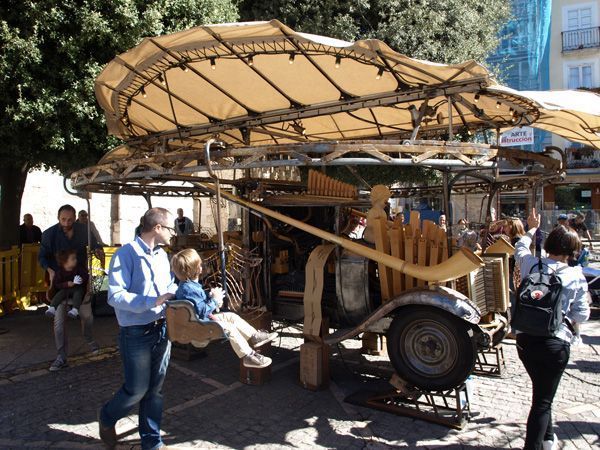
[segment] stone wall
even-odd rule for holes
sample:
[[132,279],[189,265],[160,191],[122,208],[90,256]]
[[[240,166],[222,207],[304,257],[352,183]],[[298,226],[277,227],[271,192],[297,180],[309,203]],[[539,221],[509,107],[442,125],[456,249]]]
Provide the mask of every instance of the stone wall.
[[[57,212],[59,207],[64,204],[71,204],[76,210],[87,209],[87,204],[85,200],[73,195],[68,194],[63,187],[63,177],[55,172],[37,170],[29,173],[21,205],[21,216],[26,213],[33,214],[34,223],[43,230],[57,223]],[[126,243],[132,240],[134,236],[134,231],[147,207],[145,199],[139,196],[120,195],[120,211],[118,224],[120,231],[120,237],[119,242],[111,242],[111,196],[107,194],[92,194],[90,219],[95,223],[103,241],[108,244]],[[183,208],[184,214],[194,220],[194,201],[190,198],[152,197],[152,205],[158,207],[164,207],[175,215],[177,208]],[[214,231],[215,227],[212,212],[208,199],[201,199],[201,227]],[[229,216],[230,205],[225,206],[223,216],[225,230]],[[195,220],[196,228],[200,224]]]

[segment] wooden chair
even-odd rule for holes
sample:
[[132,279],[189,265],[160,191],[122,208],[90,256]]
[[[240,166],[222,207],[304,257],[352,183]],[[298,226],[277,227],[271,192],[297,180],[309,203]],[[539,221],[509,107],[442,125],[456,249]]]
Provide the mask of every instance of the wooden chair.
[[203,348],[213,341],[228,339],[221,325],[217,322],[209,320],[201,320],[197,318],[193,303],[188,300],[172,300],[167,303],[166,316],[167,330],[170,341],[182,344],[187,344],[191,343],[194,347]]

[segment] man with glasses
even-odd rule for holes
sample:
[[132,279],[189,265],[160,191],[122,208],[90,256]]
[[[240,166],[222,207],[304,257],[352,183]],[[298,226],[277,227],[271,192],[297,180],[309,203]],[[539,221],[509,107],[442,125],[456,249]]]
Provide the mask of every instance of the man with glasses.
[[115,427],[117,420],[127,416],[132,408],[139,403],[139,432],[141,437],[142,449],[155,449],[163,446],[160,434],[160,427],[163,407],[162,390],[170,355],[170,343],[167,337],[164,310],[166,301],[173,297],[177,287],[174,282],[167,254],[161,247],[169,242],[174,230],[167,225],[170,221],[168,210],[161,208],[153,208],[144,213],[142,233],[134,241],[123,246],[114,255],[110,264],[108,303],[114,307],[120,328],[119,346],[123,362],[124,384],[111,400],[102,407],[98,416],[100,437],[109,448],[115,448],[117,441]]

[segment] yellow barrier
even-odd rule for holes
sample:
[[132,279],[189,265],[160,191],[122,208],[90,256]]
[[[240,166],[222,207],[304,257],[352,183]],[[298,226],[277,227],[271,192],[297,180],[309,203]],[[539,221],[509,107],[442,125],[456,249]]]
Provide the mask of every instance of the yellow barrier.
[[13,247],[9,250],[0,252],[0,315],[1,315],[11,312],[17,306],[17,298],[19,290],[19,251],[18,247]]
[[45,272],[38,262],[38,257],[40,246],[39,244],[23,244],[21,251],[20,284],[20,300],[23,307],[29,306],[31,302],[31,297],[46,291],[47,287],[45,281]]
[[[17,308],[24,309],[30,305],[32,298],[46,291],[45,271],[38,263],[40,244],[24,244],[20,250],[16,245],[9,250],[0,252],[0,316],[8,313]],[[118,247],[104,247],[105,259],[103,266],[95,256],[92,260],[91,276],[99,276],[104,273],[100,269],[108,270],[112,258]]]

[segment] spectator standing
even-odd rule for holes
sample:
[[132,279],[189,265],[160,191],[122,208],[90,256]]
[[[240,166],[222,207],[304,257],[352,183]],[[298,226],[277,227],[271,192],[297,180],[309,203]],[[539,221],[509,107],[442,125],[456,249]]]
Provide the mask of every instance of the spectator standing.
[[177,208],[177,217],[174,222],[174,226],[177,236],[187,235],[194,232],[194,225],[190,218],[184,216],[182,208]]
[[163,404],[162,387],[169,362],[171,345],[167,337],[164,314],[165,302],[174,296],[176,289],[167,254],[160,246],[168,243],[174,231],[169,224],[169,212],[163,208],[153,208],[144,213],[142,235],[117,250],[112,259],[109,271],[109,282],[108,303],[114,307],[119,326],[119,347],[123,361],[124,383],[118,392],[100,410],[98,419],[100,437],[109,448],[114,448],[117,442],[115,427],[118,420],[127,416],[132,408],[139,403],[139,429],[142,449],[158,449],[163,445],[160,434]]
[[593,244],[590,232],[584,222],[585,220],[585,215],[580,212],[576,214],[575,218],[569,221],[569,226],[577,232],[580,237],[587,237],[589,242],[590,250],[593,250]]
[[[41,245],[38,257],[39,264],[47,271],[50,284],[52,284],[55,273],[59,268],[56,258],[57,253],[61,251],[75,250],[79,267],[87,269],[87,248],[88,242],[87,227],[82,224],[75,222],[76,211],[72,206],[67,204],[60,207],[58,213],[58,223],[49,228],[42,233]],[[54,319],[54,335],[57,352],[57,357],[50,367],[50,371],[57,371],[67,366],[68,346],[65,324],[67,313],[67,305],[63,303],[56,308]],[[92,333],[93,317],[88,294],[84,300],[79,310],[79,315],[82,322],[82,331],[85,339],[93,353],[99,353],[99,345],[93,340]],[[102,249],[97,241],[92,236],[91,248],[95,251],[98,258],[103,260],[104,256]]]
[[89,228],[93,238],[102,246],[105,246],[95,225],[92,221],[89,220],[88,212],[84,210],[80,210],[78,214],[78,218],[76,222],[84,225]]
[[41,242],[42,233],[40,228],[35,225],[31,214],[28,213],[23,216],[23,224],[20,225],[19,230],[19,243],[20,245],[24,244],[37,243]]
[[568,222],[569,222],[567,214],[562,213],[562,214],[559,215],[557,219],[557,223],[555,226],[561,225],[567,227],[569,226]]
[[[533,392],[531,409],[527,421],[527,429],[524,450],[532,450],[558,448],[557,438],[553,431],[551,412],[553,400],[570,355],[570,345],[573,335],[571,324],[576,324],[586,321],[590,315],[588,287],[580,267],[569,267],[566,262],[579,250],[581,243],[577,233],[563,226],[558,226],[550,233],[545,242],[544,249],[548,256],[541,259],[543,269],[557,273],[562,283],[560,298],[562,308],[566,319],[560,326],[555,336],[551,337],[533,335],[517,331],[517,349],[519,357],[532,381]],[[538,264],[538,258],[532,255],[529,248],[540,223],[540,218],[534,208],[527,220],[528,226],[528,233],[517,242],[515,253],[516,262],[520,267],[523,280]]]

